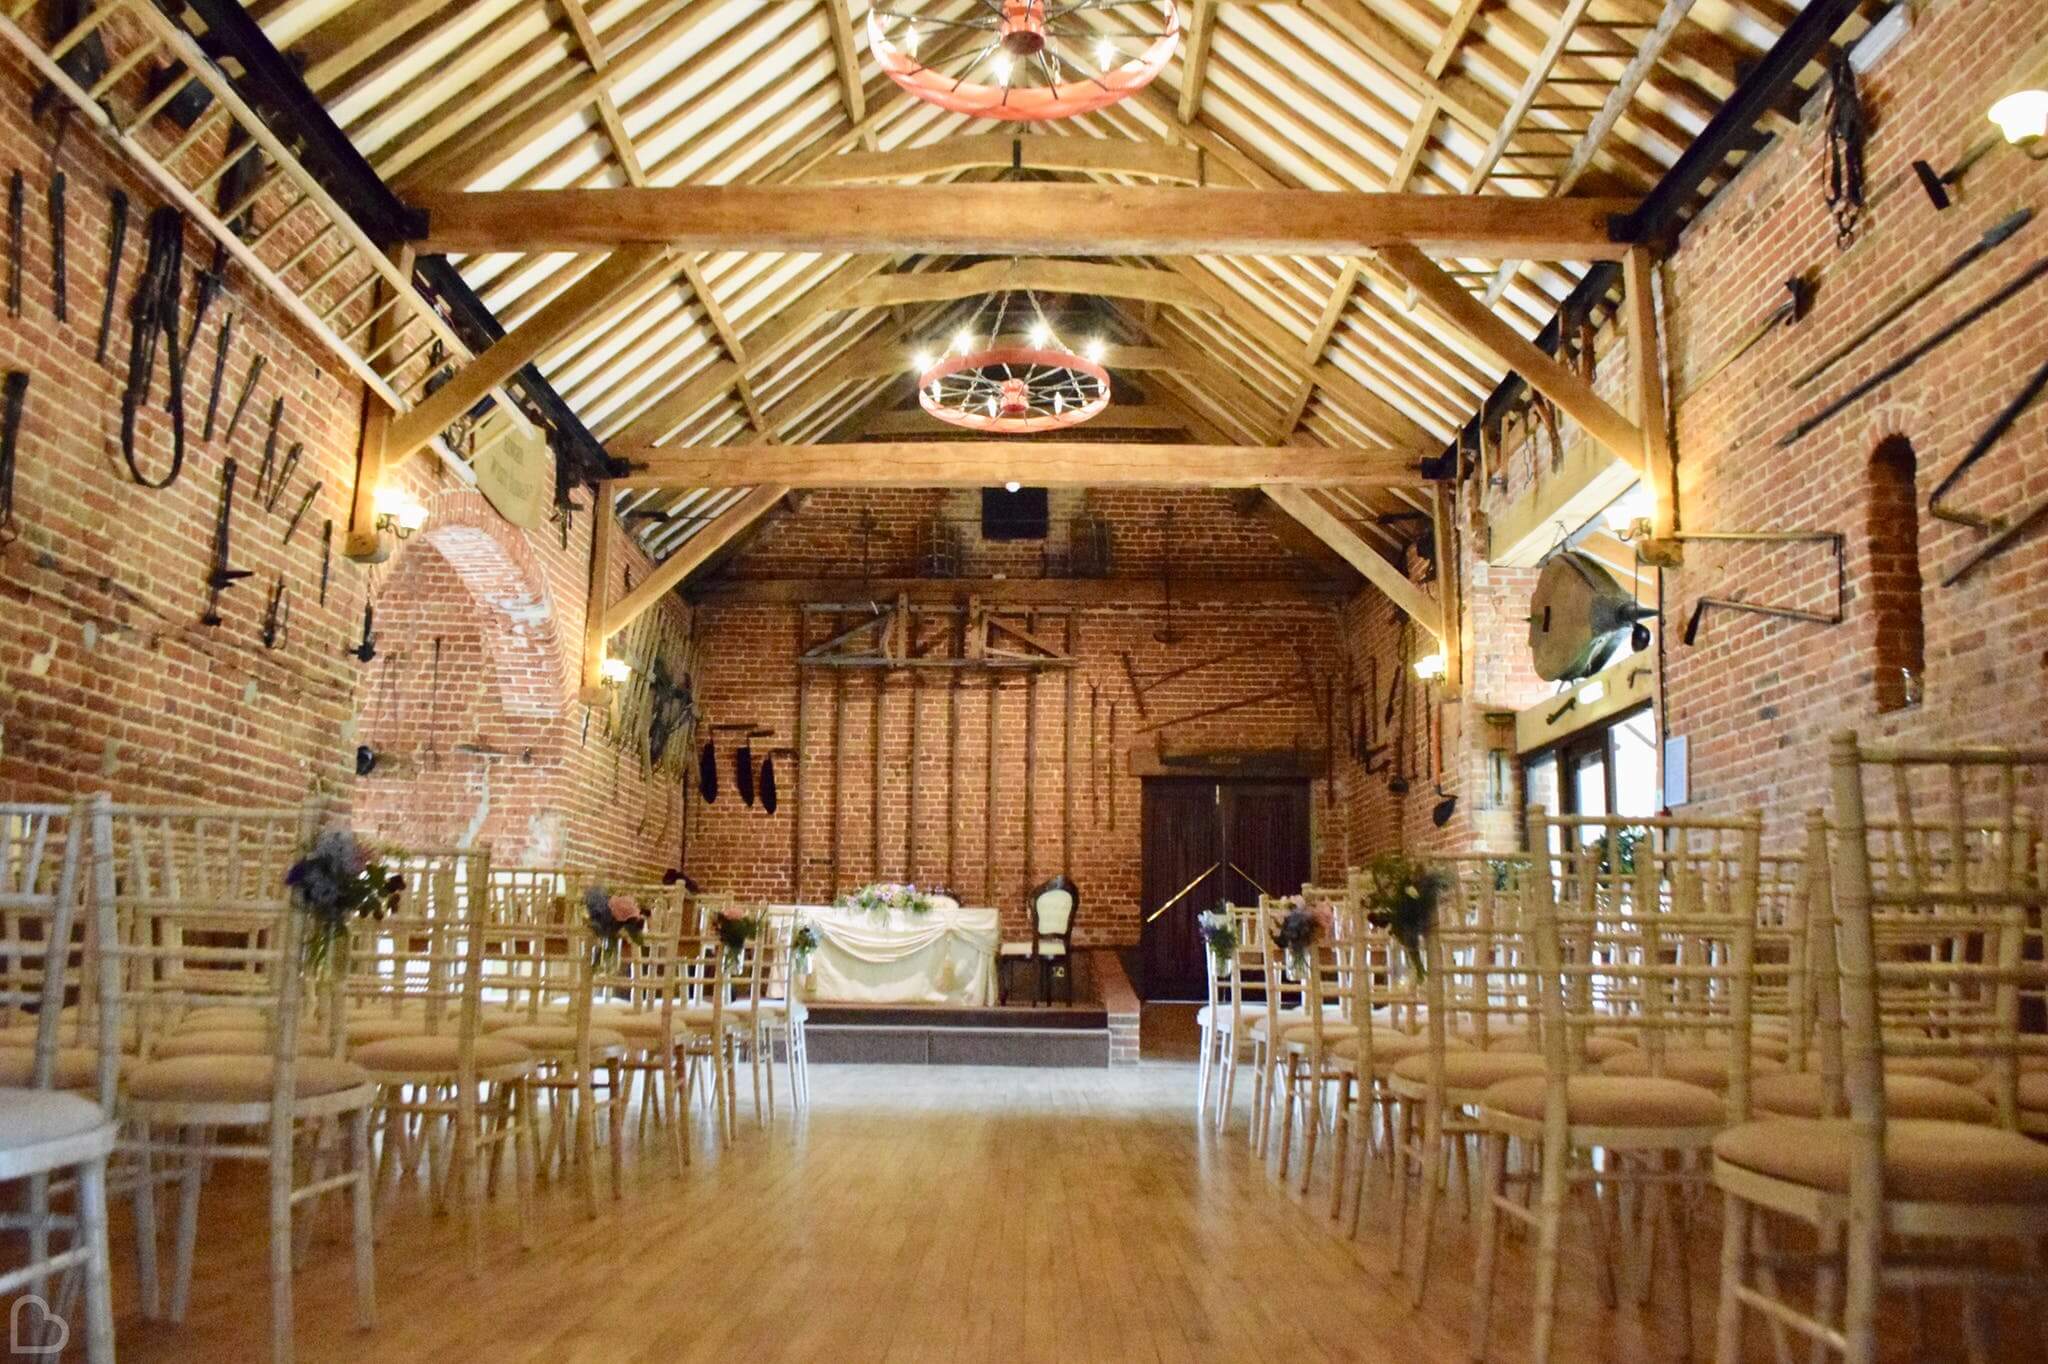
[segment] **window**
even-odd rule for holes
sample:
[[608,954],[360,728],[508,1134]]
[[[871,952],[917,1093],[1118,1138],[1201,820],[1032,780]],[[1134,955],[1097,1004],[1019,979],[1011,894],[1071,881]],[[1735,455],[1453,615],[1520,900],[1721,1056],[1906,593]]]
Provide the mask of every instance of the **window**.
[[1526,758],[1522,764],[1527,804],[1537,805],[1553,815],[1652,817],[1660,805],[1657,765],[1657,740],[1653,712],[1647,704],[1578,733]]
[[1049,527],[1049,500],[1047,488],[1018,488],[1015,492],[1002,488],[985,488],[982,492],[982,537],[989,541],[1045,540]]
[[1870,563],[1868,582],[1875,627],[1874,689],[1879,712],[1895,711],[1919,703],[1924,662],[1924,641],[1918,549],[1915,451],[1903,436],[1891,436],[1879,444],[1870,461],[1866,528]]

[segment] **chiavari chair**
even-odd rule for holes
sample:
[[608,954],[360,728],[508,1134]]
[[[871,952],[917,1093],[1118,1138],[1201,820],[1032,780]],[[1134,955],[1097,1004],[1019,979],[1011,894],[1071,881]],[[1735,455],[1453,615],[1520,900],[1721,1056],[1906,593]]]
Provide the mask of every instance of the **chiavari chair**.
[[[1241,1051],[1249,1053],[1255,1078],[1259,1073],[1256,1064],[1257,1026],[1264,1013],[1264,955],[1258,939],[1259,914],[1256,907],[1225,905],[1215,912],[1226,917],[1231,931],[1231,946],[1224,952],[1207,951],[1207,968],[1210,980],[1210,1001],[1197,1016],[1204,1033],[1205,1049],[1215,1054],[1208,1066],[1210,1092],[1215,1108],[1213,1122],[1218,1133],[1226,1129],[1233,1105],[1236,1075]],[[1255,1089],[1253,1108],[1257,1114],[1261,1106]]]
[[[1751,1310],[1855,1364],[1877,1358],[1879,1296],[1886,1285],[1944,1284],[1962,1290],[1964,1343],[1974,1359],[1988,1356],[1985,1294],[2004,1291],[2032,1297],[2036,1314],[2048,1314],[2048,1275],[2041,1244],[2048,1231],[2048,1150],[2021,1134],[2017,1088],[2023,1062],[2048,1056],[2048,1037],[2019,1031],[2020,992],[2040,983],[2042,966],[2026,959],[2028,929],[2048,897],[2019,795],[2022,777],[2035,792],[2048,768],[2048,750],[1871,748],[1847,730],[1831,739],[1832,824],[1830,859],[1846,1117],[1765,1118],[1730,1128],[1714,1144],[1714,1177],[1725,1201],[1716,1356],[1724,1364],[1744,1358],[1744,1313]],[[1993,1124],[1895,1116],[1889,1096],[1902,1072],[1893,1061],[1967,1061],[1980,1069],[1998,1113]],[[1791,1303],[1763,1270],[1786,1256],[1754,1248],[1766,1216],[1806,1223],[1817,1236],[1812,1306]],[[1875,830],[1866,811],[1866,785],[1889,786],[1896,827]],[[1972,829],[1995,830],[1989,853],[1971,856]],[[2016,1247],[2017,1268],[1989,1252]],[[2048,1319],[2036,1318],[2048,1345]]]
[[[108,1164],[118,1130],[110,1119],[119,1051],[63,1046],[61,1036],[71,960],[79,947],[74,934],[78,903],[82,808],[62,805],[0,804],[0,1018],[31,1022],[35,1030],[26,1048],[0,1050],[0,1184],[27,1180],[26,1212],[0,1214],[0,1231],[24,1233],[29,1247],[24,1262],[0,1271],[0,1299],[27,1292],[52,1313],[40,1324],[18,1306],[9,1315],[13,1349],[53,1354],[63,1343],[47,1341],[40,1330],[49,1320],[69,1320],[72,1283],[82,1278],[86,1353],[92,1364],[111,1364],[114,1354],[107,1220]],[[67,1287],[51,1310],[50,1277],[61,1274]],[[55,1211],[55,1197],[69,1196],[70,1212]],[[53,1236],[68,1237],[66,1248],[53,1249]]]
[[626,1045],[620,1064],[626,1079],[622,1102],[639,1080],[641,1133],[659,1125],[667,1134],[673,1167],[679,1175],[688,1158],[676,1081],[675,1058],[683,1025],[678,1001],[683,982],[678,947],[687,933],[694,942],[695,912],[687,891],[681,886],[614,886],[612,894],[630,896],[639,904],[645,925],[640,942],[622,941],[618,961],[601,969],[594,981],[600,1001],[593,1008],[593,1022],[624,1037]]
[[[1357,957],[1355,935],[1348,938],[1337,930],[1350,891],[1304,886],[1303,905],[1325,925],[1317,942],[1310,945],[1296,974],[1301,990],[1301,1016],[1291,1023],[1282,1016],[1272,1039],[1282,1062],[1279,1083],[1282,1094],[1277,1174],[1284,1183],[1288,1176],[1295,1120],[1299,1114],[1303,1141],[1300,1191],[1306,1195],[1325,1116],[1327,1091],[1350,1078],[1349,1064],[1333,1054],[1332,1045],[1357,1035],[1359,1025],[1352,1016],[1352,975]],[[1289,974],[1280,950],[1269,932],[1266,943],[1268,974]]]
[[[1530,815],[1530,846],[1545,849],[1558,829],[1563,853],[1539,863],[1527,881],[1528,936],[1540,1002],[1542,1073],[1495,1084],[1481,1098],[1485,1159],[1470,1351],[1483,1358],[1490,1330],[1498,1236],[1503,1214],[1535,1232],[1531,1357],[1541,1364],[1552,1356],[1567,1199],[1575,1191],[1588,1195],[1601,1258],[1599,1288],[1610,1307],[1615,1300],[1618,1234],[1611,1215],[1625,1189],[1635,1193],[1639,1224],[1628,1238],[1646,1292],[1661,1230],[1672,1252],[1677,1281],[1673,1295],[1684,1352],[1690,1351],[1689,1204],[1682,1191],[1706,1179],[1697,1163],[1726,1125],[1747,1118],[1753,1058],[1750,1041],[1761,829],[1761,815],[1726,820],[1557,818],[1536,809]],[[1622,1017],[1641,1049],[1595,1064],[1584,1039]],[[1626,857],[1618,856],[1614,837],[1624,825],[1639,830]],[[1518,1143],[1525,1163],[1511,1172],[1507,1149]],[[1514,1195],[1518,1185],[1534,1188],[1532,1205]]]
[[1334,1154],[1330,1209],[1332,1220],[1341,1218],[1347,1194],[1351,1201],[1351,1233],[1359,1232],[1367,1173],[1376,1148],[1391,1161],[1394,1098],[1387,1085],[1394,1064],[1428,1045],[1420,1031],[1422,999],[1418,981],[1389,930],[1370,924],[1363,893],[1363,872],[1354,871],[1335,920],[1338,983],[1349,999],[1348,1015],[1359,1027],[1328,1045],[1331,1066],[1338,1072],[1333,1130]]
[[[103,1044],[111,1046],[120,1011],[132,1010],[141,1030],[142,1059],[125,1078],[119,1111],[145,1173],[161,1153],[182,1173],[170,1317],[181,1321],[189,1298],[204,1169],[214,1160],[260,1161],[268,1171],[271,1354],[279,1362],[293,1358],[293,1218],[308,1201],[346,1192],[351,1202],[357,1323],[367,1330],[375,1318],[369,1147],[370,1111],[376,1092],[367,1072],[350,1062],[301,1052],[299,1035],[309,984],[318,985],[333,1011],[339,974],[308,982],[302,958],[306,916],[289,899],[284,872],[318,827],[319,807],[279,811],[119,807],[102,798],[92,804],[92,877]],[[181,1022],[260,1016],[267,1052],[191,1054],[170,1047]],[[153,1200],[155,1182],[146,1176],[137,1183],[139,1204]]]
[[794,911],[768,909],[763,931],[763,959],[761,992],[758,1003],[760,1039],[768,1089],[768,1111],[771,1121],[775,1110],[773,1065],[779,1049],[786,1060],[792,1116],[808,1108],[808,1065],[805,1030],[807,1008],[800,989],[801,971],[793,943],[799,920]]
[[718,918],[735,906],[730,896],[698,896],[695,933],[687,934],[678,954],[683,989],[680,1013],[682,1024],[677,1063],[681,1073],[682,1117],[686,1120],[698,1066],[709,1067],[709,1096],[718,1132],[728,1141],[736,1136],[736,1055],[740,1042],[740,1029],[728,1012],[735,994],[753,998],[758,986],[761,955],[750,946],[732,954],[726,951],[715,926]]

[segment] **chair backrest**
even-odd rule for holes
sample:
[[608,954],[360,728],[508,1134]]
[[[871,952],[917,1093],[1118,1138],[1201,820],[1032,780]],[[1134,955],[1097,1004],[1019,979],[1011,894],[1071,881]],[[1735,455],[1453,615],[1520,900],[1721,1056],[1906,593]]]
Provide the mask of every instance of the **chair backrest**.
[[[474,940],[469,927],[485,905],[489,878],[488,850],[470,848],[408,852],[392,864],[406,884],[394,911],[379,919],[358,920],[353,924],[340,1000],[349,1017],[401,1018],[409,1010],[418,1009],[425,1033],[434,1035],[458,1026],[466,997],[480,993],[480,940]],[[347,1018],[330,1020],[340,1032]]]
[[675,1025],[674,1010],[684,984],[677,965],[679,942],[696,927],[690,894],[680,885],[608,885],[612,897],[631,897],[641,911],[643,926],[639,940],[622,939],[616,960],[594,958],[593,987],[596,998],[611,1008],[623,1008],[630,1013],[660,1020],[664,1032],[672,1036]]
[[[1852,1167],[1880,1180],[1887,1057],[1960,1058],[1987,1064],[2001,1125],[2018,1128],[2017,1081],[2021,1055],[2048,1056],[2048,1036],[2019,1033],[2020,990],[2039,981],[2043,967],[2024,959],[2029,921],[2038,919],[2048,898],[2041,867],[2032,858],[2034,824],[2020,805],[2021,774],[2035,792],[2048,772],[2048,750],[1874,748],[1861,746],[1853,730],[1833,735],[1830,751],[1835,836],[1831,851],[1845,1090],[1853,1130],[1865,1149]],[[1867,817],[1866,784],[1888,788],[1898,836],[1890,839]],[[1881,1182],[1873,1192],[1851,1187],[1852,1200],[1882,1197]],[[1891,843],[1905,855],[1885,860],[1878,851]]]
[[1032,894],[1032,911],[1035,935],[1041,939],[1058,939],[1064,941],[1070,938],[1079,900],[1078,888],[1064,876],[1055,876],[1038,887]]
[[52,1084],[71,958],[86,951],[84,942],[75,941],[82,820],[77,807],[57,804],[0,804],[0,1027],[33,1017],[37,1025],[31,1072],[31,1088],[46,1089]]
[[[258,1013],[269,1035],[280,1079],[274,1091],[272,1122],[289,1121],[304,988],[301,954],[307,917],[294,903],[284,877],[300,851],[310,847],[323,817],[320,803],[286,809],[121,806],[101,796],[90,802],[92,867],[89,894],[94,911],[103,1103],[111,1108],[123,1011],[133,1015],[140,1051],[145,1058],[184,1015],[199,1007],[238,1006]],[[331,999],[338,998],[339,971],[318,982]]]
[[1552,847],[1551,831],[1560,831],[1562,851],[1548,859],[1555,871],[1530,877],[1530,939],[1534,950],[1543,1022],[1541,1037],[1556,1120],[1564,1119],[1562,1080],[1586,1065],[1585,1039],[1598,1029],[1623,1028],[1635,1034],[1651,1075],[1663,1075],[1667,1054],[1680,1048],[1727,1051],[1729,1121],[1748,1117],[1751,1068],[1752,997],[1758,971],[1754,956],[1762,815],[1728,819],[1554,817],[1531,806],[1529,830],[1532,848]]

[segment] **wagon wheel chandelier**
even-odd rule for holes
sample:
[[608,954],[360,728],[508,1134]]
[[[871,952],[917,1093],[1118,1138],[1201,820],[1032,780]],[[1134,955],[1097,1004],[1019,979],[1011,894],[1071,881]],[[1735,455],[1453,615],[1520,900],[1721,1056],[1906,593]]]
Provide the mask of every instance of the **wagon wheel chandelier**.
[[[937,420],[983,433],[1026,434],[1061,429],[1085,423],[1105,409],[1111,399],[1111,382],[1102,362],[1107,349],[1099,339],[1089,340],[1077,351],[1060,341],[1033,297],[1024,304],[1031,321],[1023,342],[999,340],[1013,307],[1007,295],[991,305],[986,303],[941,356],[921,353],[913,358],[921,407]],[[978,327],[992,310],[988,345],[977,344]]]
[[[1144,88],[1161,73],[1177,49],[1181,27],[1174,0],[976,0],[965,17],[947,18],[878,2],[868,13],[870,49],[883,71],[908,93],[928,103],[971,117],[1033,122],[1070,117],[1102,109]],[[1112,26],[1096,27],[1088,14],[1099,10]]]

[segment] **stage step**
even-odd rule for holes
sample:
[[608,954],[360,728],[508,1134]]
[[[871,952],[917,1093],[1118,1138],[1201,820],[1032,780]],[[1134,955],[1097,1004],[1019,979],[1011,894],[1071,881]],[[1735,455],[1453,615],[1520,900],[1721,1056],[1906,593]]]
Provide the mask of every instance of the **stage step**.
[[1109,1062],[1108,1018],[1101,1008],[1042,1008],[943,1009],[910,1007],[814,1005],[805,1026],[810,1059],[821,1064],[838,1063],[1106,1068]]

